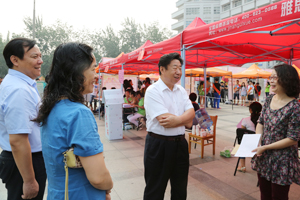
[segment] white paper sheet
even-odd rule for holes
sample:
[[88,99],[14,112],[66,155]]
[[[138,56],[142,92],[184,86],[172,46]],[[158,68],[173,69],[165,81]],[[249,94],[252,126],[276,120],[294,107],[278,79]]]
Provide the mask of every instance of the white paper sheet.
[[235,153],[235,157],[252,157],[257,153],[251,151],[258,147],[259,142],[260,140],[261,134],[244,134],[243,137],[242,141],[238,150],[236,154]]

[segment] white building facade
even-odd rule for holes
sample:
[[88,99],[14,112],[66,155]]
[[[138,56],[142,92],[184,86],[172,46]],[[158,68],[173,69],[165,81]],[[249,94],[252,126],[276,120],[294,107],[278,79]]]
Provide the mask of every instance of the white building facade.
[[220,19],[220,0],[180,0],[176,2],[176,6],[178,10],[172,14],[172,19],[176,19],[177,21],[176,23],[172,25],[172,30],[178,31],[178,33],[184,30],[184,28],[188,26],[195,18],[196,17],[200,17],[206,24],[221,20]]
[[224,19],[229,17],[253,10],[257,8],[262,7],[279,1],[281,0],[220,0],[221,13],[220,18],[220,19]]
[[280,1],[281,0],[180,0],[176,2],[176,6],[178,10],[172,14],[172,18],[178,21],[174,24],[173,24],[171,29],[178,32],[178,33],[184,30],[184,28],[188,26],[196,17],[200,17],[204,22],[208,24],[217,21],[255,9],[261,7]]

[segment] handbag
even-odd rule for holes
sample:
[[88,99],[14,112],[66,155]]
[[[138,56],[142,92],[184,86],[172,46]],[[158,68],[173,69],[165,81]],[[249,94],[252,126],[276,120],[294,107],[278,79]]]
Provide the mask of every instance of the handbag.
[[74,148],[72,147],[66,151],[62,153],[64,156],[64,160],[62,161],[66,164],[64,166],[66,174],[65,183],[65,200],[69,200],[68,193],[68,168],[82,168],[82,165],[78,156],[74,154]]

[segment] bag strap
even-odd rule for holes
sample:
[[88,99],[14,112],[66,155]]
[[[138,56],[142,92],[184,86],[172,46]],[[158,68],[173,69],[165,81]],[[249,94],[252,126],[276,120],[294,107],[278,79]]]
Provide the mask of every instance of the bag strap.
[[66,164],[65,167],[64,166],[66,174],[65,183],[65,200],[69,200],[68,193],[68,168]]
[[64,153],[64,160],[65,166],[64,164],[65,172],[65,198],[63,199],[68,200],[69,200],[68,193],[68,168],[66,160],[66,153]]

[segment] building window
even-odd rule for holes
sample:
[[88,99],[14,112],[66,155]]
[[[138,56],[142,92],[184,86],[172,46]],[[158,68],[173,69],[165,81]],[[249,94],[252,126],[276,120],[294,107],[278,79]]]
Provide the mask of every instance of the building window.
[[233,3],[233,7],[236,7],[241,5],[242,4],[242,0],[235,0],[231,3]]
[[245,3],[252,2],[254,0],[245,0]]
[[223,4],[222,9],[224,11],[226,11],[230,9],[230,4],[229,3],[224,5]]
[[186,27],[190,25],[192,21],[186,21]]
[[200,14],[200,8],[198,7],[194,7],[196,8],[186,8],[186,15],[196,15]]
[[211,23],[211,21],[209,20],[202,20],[207,24]]
[[214,7],[214,14],[220,14],[220,7]]
[[211,14],[211,7],[204,7],[204,11],[203,14]]

